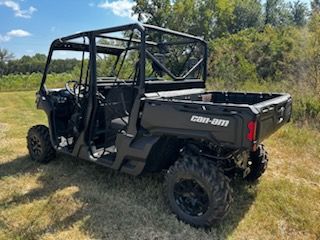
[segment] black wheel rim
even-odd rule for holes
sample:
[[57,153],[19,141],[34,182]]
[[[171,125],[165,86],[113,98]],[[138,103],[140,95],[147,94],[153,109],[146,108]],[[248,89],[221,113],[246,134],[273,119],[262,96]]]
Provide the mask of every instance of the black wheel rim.
[[209,198],[207,193],[199,183],[193,179],[182,179],[174,185],[174,196],[176,203],[183,212],[191,216],[201,216],[205,214],[207,212],[209,204]]
[[32,136],[30,139],[31,149],[33,156],[38,157],[41,155],[42,151],[40,139],[36,136]]

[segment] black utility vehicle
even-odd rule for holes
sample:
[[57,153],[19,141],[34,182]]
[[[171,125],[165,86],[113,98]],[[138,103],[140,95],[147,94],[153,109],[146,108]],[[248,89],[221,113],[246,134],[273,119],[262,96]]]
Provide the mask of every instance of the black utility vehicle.
[[[165,186],[168,202],[173,212],[182,220],[195,226],[209,226],[226,215],[232,201],[229,177],[237,174],[248,180],[257,180],[266,169],[268,160],[266,152],[261,142],[290,120],[292,101],[289,94],[206,91],[205,86],[207,75],[207,43],[198,37],[150,25],[131,24],[123,26],[79,33],[55,40],[51,46],[40,88],[36,96],[37,108],[44,110],[48,117],[49,127],[41,125],[35,126],[30,129],[27,137],[28,147],[32,160],[44,163],[48,162],[59,152],[90,161],[123,172],[136,175],[146,172],[166,171]],[[46,81],[53,55],[57,51],[78,52],[82,57],[80,73],[77,78],[66,82],[65,87],[58,89],[49,89]]]

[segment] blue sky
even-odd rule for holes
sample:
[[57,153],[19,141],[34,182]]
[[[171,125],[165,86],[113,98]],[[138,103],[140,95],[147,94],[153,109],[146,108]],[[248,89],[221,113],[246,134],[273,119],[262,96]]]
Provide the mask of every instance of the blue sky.
[[[81,31],[89,30],[130,23],[136,21],[131,15],[132,0],[0,0],[0,48],[5,48],[14,53],[15,57],[20,57],[24,55],[32,55],[36,53],[47,53],[50,43],[56,38]],[[307,0],[303,0],[303,2],[311,3]]]
[[134,22],[136,20],[131,15],[132,2],[129,0],[118,0],[114,1],[98,0],[19,0],[0,0],[0,48],[5,48],[14,53],[17,58],[23,55],[32,55],[36,53],[47,53],[50,43],[56,38],[82,31],[102,28]]

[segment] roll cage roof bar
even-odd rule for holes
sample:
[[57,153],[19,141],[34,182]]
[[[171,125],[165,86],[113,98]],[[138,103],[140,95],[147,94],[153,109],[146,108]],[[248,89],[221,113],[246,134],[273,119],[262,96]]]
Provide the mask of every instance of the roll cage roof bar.
[[[139,81],[142,88],[144,87],[145,57],[147,56],[174,80],[177,81],[183,81],[195,70],[203,64],[202,78],[205,83],[207,76],[207,64],[208,50],[206,41],[199,37],[184,33],[151,25],[136,23],[135,24],[131,24],[108,28],[82,32],[56,39],[51,45],[43,77],[41,84],[41,88],[43,88],[51,59],[54,50],[68,50],[84,52],[92,52],[94,49],[94,54],[99,53],[109,54],[111,55],[120,56],[123,52],[134,49],[140,50],[140,56],[139,65],[140,77]],[[191,43],[200,43],[204,48],[203,56],[183,77],[177,77],[146,49],[148,47],[152,47],[174,45],[193,44]],[[146,41],[146,31],[151,30],[162,34],[166,34],[184,38],[184,39],[180,41],[162,42]],[[132,46],[128,48],[120,46],[113,46],[98,44],[94,44],[94,48],[90,47],[90,46],[96,38],[115,40],[126,42],[129,42],[140,45]],[[105,34],[126,31],[131,31],[138,30],[141,34],[140,39],[134,38],[120,37],[104,35]],[[88,37],[90,45],[88,44],[73,42],[71,40]]]
[[[78,33],[61,38],[62,41],[66,41],[77,38],[85,36],[92,34],[96,35],[98,38],[100,34],[104,34],[123,31],[134,30],[139,30],[140,32],[144,32],[149,29],[163,33],[182,37],[195,40],[200,42],[207,43],[202,38],[188,34],[179,32],[172,30],[159,27],[151,25],[135,23],[136,24],[131,24],[114,27],[84,32]],[[118,39],[121,40],[125,40],[129,41],[129,39],[119,37]],[[148,41],[145,43],[149,44],[153,44],[157,45],[157,43],[153,42],[148,42]],[[140,39],[139,41],[138,39],[139,43],[141,43]]]

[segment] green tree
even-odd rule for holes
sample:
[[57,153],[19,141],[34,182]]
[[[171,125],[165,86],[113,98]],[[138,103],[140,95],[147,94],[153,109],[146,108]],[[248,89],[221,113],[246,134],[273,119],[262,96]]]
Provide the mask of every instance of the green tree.
[[303,26],[306,24],[307,20],[308,13],[308,9],[305,3],[300,2],[300,0],[298,0],[290,4],[290,10],[292,18],[292,22],[296,25],[299,26]]
[[197,1],[199,0],[176,0],[173,5],[172,20],[168,27],[174,29],[185,32],[204,37],[205,39],[209,39],[213,37],[214,19],[216,18],[215,11],[215,2],[211,0]]
[[0,76],[2,76],[7,70],[7,62],[13,59],[14,57],[15,56],[6,49],[1,49],[0,47]]
[[288,74],[294,71],[297,67],[296,63],[302,55],[297,56],[297,53],[301,54],[301,52],[295,51],[295,44],[299,43],[301,39],[296,36],[297,31],[293,28],[284,29],[280,28],[275,28],[269,25],[265,28],[263,32],[255,29],[250,29],[244,30],[236,34],[229,35],[225,37],[214,40],[210,44],[212,53],[209,67],[211,76],[229,82],[234,83],[244,81],[248,79],[263,81],[265,80],[280,81],[285,78],[288,78]]
[[316,13],[316,14],[320,12],[320,0],[313,0],[311,3],[312,13]]
[[10,60],[14,59],[14,55],[11,53],[6,49],[1,49],[0,47],[0,62],[4,62],[5,63],[9,61]]
[[202,1],[194,0],[177,0],[173,2],[169,0],[136,0],[136,4],[133,8],[134,14],[138,14],[138,19],[143,22],[159,26],[190,33],[205,37],[207,39],[211,36],[212,32],[213,18],[213,12],[214,8],[213,4],[214,0],[206,0]]
[[236,3],[233,14],[234,16],[234,20],[230,32],[235,33],[247,28],[257,28],[261,26],[262,16],[262,7],[260,1],[256,0],[242,0],[240,1],[236,1]]
[[169,0],[136,0],[136,4],[133,8],[133,12],[138,15],[138,20],[144,22],[155,25],[163,27],[165,27],[170,23],[172,15],[172,8],[171,1]]
[[135,14],[138,14],[140,21],[194,34],[203,37],[208,40],[214,38],[223,36],[224,34],[235,33],[244,29],[254,27],[258,27],[261,25],[262,13],[262,7],[260,1],[256,0],[241,0],[239,1],[233,0],[178,0],[174,1],[144,0],[136,0],[136,4],[133,9]]
[[312,16],[312,17],[309,24],[309,30],[310,32],[308,40],[307,57],[307,61],[309,69],[308,74],[309,72],[309,77],[312,88],[319,94],[320,90],[320,14],[316,14]]
[[289,25],[291,21],[290,12],[287,4],[282,0],[267,0],[265,4],[265,23],[266,25],[279,26]]

